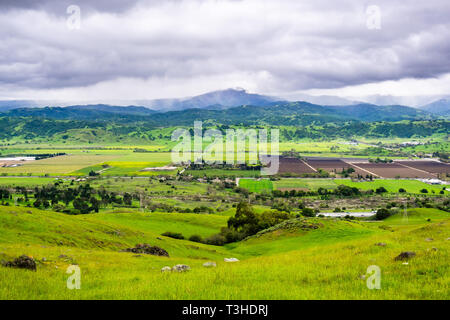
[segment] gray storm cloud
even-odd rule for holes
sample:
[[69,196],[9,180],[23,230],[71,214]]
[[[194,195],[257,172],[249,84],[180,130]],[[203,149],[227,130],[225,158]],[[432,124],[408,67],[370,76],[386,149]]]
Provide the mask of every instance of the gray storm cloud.
[[[280,93],[311,89],[332,89],[341,87],[408,78],[435,78],[450,73],[450,21],[450,2],[446,0],[416,1],[381,0],[371,3],[355,0],[332,1],[231,1],[138,1],[2,1],[0,7],[0,92],[54,90],[98,86],[126,79],[148,82],[155,86],[159,82],[173,87],[188,82],[202,84],[216,80],[218,89],[234,80],[245,80],[252,88]],[[71,31],[67,26],[67,6],[77,4],[81,10],[81,28]],[[370,5],[377,5],[381,14],[381,29],[374,30],[368,29],[366,9]],[[127,91],[132,95],[133,85]]]

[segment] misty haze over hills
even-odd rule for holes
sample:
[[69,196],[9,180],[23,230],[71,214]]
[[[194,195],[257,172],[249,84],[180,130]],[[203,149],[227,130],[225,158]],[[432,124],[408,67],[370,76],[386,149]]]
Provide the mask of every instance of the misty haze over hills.
[[[436,115],[447,116],[450,114],[450,99],[429,96],[421,98],[424,101],[432,101],[420,106],[400,103],[408,100],[417,101],[412,98],[404,97],[384,96],[380,95],[367,97],[368,102],[348,99],[335,96],[315,96],[303,94],[296,95],[296,99],[287,99],[265,95],[250,93],[241,88],[229,89],[215,91],[192,97],[172,99],[142,100],[130,101],[116,101],[112,103],[104,102],[91,102],[69,101],[64,102],[58,101],[43,100],[39,101],[23,100],[6,100],[0,101],[0,112],[6,112],[15,109],[31,108],[54,107],[66,107],[70,106],[72,112],[90,109],[90,111],[107,111],[113,113],[120,113],[124,110],[118,106],[126,107],[131,106],[139,109],[134,110],[128,109],[127,114],[147,114],[147,112],[143,112],[142,107],[148,108],[158,112],[179,111],[190,109],[199,109],[218,110],[247,105],[250,106],[267,107],[279,104],[285,104],[292,102],[304,101],[319,106],[354,106],[353,110],[364,113],[368,105],[383,106],[394,106],[398,105],[407,106],[411,106]],[[25,109],[20,112],[25,115]]]

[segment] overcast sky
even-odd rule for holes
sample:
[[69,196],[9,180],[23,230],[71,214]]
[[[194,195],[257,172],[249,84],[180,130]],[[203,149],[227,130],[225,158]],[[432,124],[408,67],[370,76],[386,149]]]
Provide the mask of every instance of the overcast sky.
[[[254,92],[292,98],[301,93],[336,95],[346,97],[361,97],[371,95],[389,95],[410,96],[450,94],[450,1],[446,0],[334,0],[315,0],[311,1],[285,0],[272,1],[258,0],[103,0],[97,1],[67,0],[0,0],[0,99],[63,100],[104,100],[147,99],[189,96],[232,87],[242,87]],[[81,11],[79,29],[76,11],[67,11],[70,5],[77,5]]]

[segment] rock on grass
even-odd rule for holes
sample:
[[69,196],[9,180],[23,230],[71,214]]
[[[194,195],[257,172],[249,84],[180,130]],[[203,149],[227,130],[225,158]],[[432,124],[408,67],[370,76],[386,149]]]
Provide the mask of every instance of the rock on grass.
[[11,261],[7,262],[4,265],[7,267],[18,268],[31,270],[36,271],[36,269],[37,269],[35,260],[31,257],[24,255],[23,255]]
[[169,255],[167,251],[161,248],[156,246],[152,246],[144,243],[145,244],[138,244],[134,247],[123,250],[123,252],[128,252],[146,254],[169,257]]
[[417,254],[414,252],[410,252],[406,251],[408,252],[402,252],[394,259],[397,261],[402,260],[406,260],[415,256]]
[[191,268],[187,265],[181,264],[179,264],[172,267],[172,271],[177,272],[185,272],[190,270]]

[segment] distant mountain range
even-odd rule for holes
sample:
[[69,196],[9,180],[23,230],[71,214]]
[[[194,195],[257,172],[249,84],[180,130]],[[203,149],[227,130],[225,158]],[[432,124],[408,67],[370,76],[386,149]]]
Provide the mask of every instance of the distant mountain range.
[[124,118],[137,120],[155,113],[157,112],[144,107],[132,106],[125,107],[119,106],[112,106],[99,104],[101,105],[72,106],[64,107],[25,108],[22,108],[7,110],[4,115],[15,117],[33,117],[54,119],[63,120],[92,120],[92,121]]
[[197,108],[178,111],[158,112],[142,107],[124,107],[99,105],[60,107],[30,108],[23,108],[10,110],[3,113],[4,116],[13,117],[30,117],[63,120],[83,120],[95,122],[103,121],[134,122],[145,122],[150,125],[159,126],[192,125],[194,121],[211,121],[216,123],[229,124],[258,125],[262,124],[279,125],[306,125],[314,123],[318,124],[347,121],[391,121],[432,119],[437,117],[427,112],[413,108],[402,106],[380,106],[365,104],[346,106],[324,106],[312,104],[305,102],[281,102],[265,106],[259,106],[247,105],[222,109],[203,109]]
[[[163,121],[173,124],[191,122],[195,120],[211,120],[223,122],[264,123],[278,124],[283,123],[300,124],[312,121],[323,123],[327,122],[352,120],[361,121],[387,121],[431,119],[441,116],[450,116],[450,100],[443,99],[419,108],[415,108],[399,105],[392,105],[382,106],[374,104],[362,103],[343,99],[337,100],[332,96],[322,96],[316,97],[318,101],[333,103],[337,101],[336,105],[315,104],[301,101],[295,102],[290,102],[274,97],[249,93],[243,89],[229,89],[216,91],[189,98],[179,99],[165,99],[142,101],[142,106],[119,106],[103,104],[77,105],[62,107],[41,107],[32,101],[0,101],[0,112],[7,116],[16,117],[35,117],[55,119],[89,120],[93,121],[114,119],[118,120],[135,121],[144,120],[157,123]],[[347,101],[350,105],[338,105]]]

